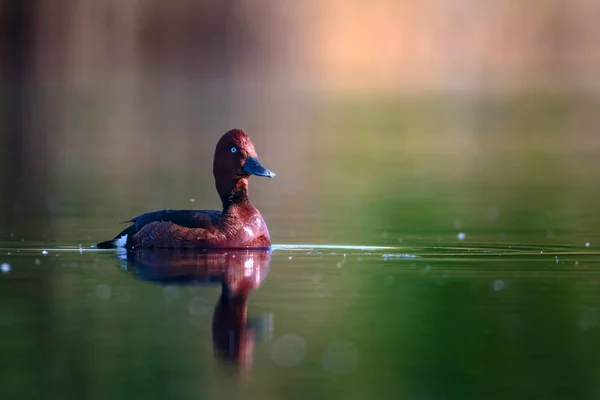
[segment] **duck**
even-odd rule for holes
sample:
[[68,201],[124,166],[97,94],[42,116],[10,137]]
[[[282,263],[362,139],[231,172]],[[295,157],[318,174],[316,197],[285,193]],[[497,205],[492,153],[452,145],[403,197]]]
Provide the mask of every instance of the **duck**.
[[267,225],[257,208],[252,205],[248,197],[249,177],[253,175],[263,177],[274,178],[276,174],[262,165],[251,140],[241,129],[233,129],[226,132],[218,141],[215,149],[213,161],[213,172],[216,189],[222,203],[222,211],[214,210],[173,210],[169,209],[145,213],[124,222],[131,224],[112,239],[97,244],[92,247],[100,249],[122,248],[127,249],[225,249],[248,248],[271,248],[271,241]]

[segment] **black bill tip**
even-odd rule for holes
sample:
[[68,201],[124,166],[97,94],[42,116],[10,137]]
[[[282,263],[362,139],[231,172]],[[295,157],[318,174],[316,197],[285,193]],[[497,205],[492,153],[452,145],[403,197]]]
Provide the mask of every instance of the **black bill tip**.
[[260,162],[257,157],[248,157],[246,161],[243,166],[243,170],[248,173],[253,175],[274,178],[276,174],[273,172],[265,168]]

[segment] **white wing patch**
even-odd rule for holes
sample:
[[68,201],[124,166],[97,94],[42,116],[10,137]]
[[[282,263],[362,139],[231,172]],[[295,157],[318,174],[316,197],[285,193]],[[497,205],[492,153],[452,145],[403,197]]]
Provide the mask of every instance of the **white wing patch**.
[[127,239],[128,235],[126,234],[119,238],[114,240],[114,245],[119,248],[124,248],[127,242]]

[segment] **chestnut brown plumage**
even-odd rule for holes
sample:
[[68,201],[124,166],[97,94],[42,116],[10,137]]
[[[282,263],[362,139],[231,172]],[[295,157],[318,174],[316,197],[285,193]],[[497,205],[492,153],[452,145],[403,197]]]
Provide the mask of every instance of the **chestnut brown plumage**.
[[226,248],[269,247],[271,243],[268,228],[260,213],[248,200],[248,180],[251,175],[264,176],[272,178],[276,175],[263,166],[258,159],[254,146],[250,139],[242,130],[234,129],[224,134],[217,143],[213,163],[213,173],[218,194],[222,202],[223,210],[166,210],[147,213],[125,222],[133,223],[113,239],[97,244],[96,248],[192,248],[197,249]]

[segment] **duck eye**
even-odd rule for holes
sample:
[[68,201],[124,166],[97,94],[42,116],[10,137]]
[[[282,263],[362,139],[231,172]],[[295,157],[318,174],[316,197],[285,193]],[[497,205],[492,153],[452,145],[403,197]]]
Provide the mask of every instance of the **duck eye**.
[[237,148],[236,147],[232,147],[231,150],[232,153],[236,153],[237,152]]

